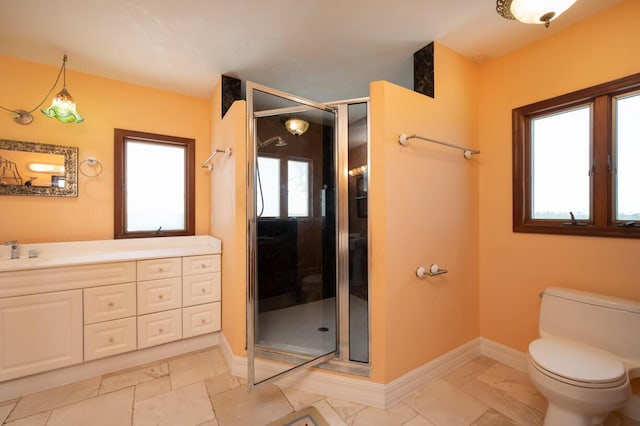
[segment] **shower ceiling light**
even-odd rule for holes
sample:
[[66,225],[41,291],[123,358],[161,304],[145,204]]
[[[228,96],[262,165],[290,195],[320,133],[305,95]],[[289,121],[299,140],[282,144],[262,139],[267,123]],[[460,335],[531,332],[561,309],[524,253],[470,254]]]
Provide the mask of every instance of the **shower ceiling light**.
[[308,130],[309,126],[309,122],[299,118],[289,118],[284,122],[285,127],[291,134],[295,136],[299,136],[303,134]]
[[577,0],[497,0],[496,11],[503,17],[507,19],[514,19],[526,24],[545,24],[545,27],[549,27],[549,23],[554,20],[574,4]]
[[40,104],[28,111],[21,109],[11,109],[0,106],[0,109],[13,113],[15,122],[25,125],[30,124],[33,120],[32,113],[44,103],[53,91],[57,85],[62,74],[63,77],[63,85],[62,89],[53,100],[51,107],[41,110],[47,116],[55,118],[59,121],[66,123],[81,123],[84,119],[77,113],[75,103],[72,97],[66,88],[66,69],[67,55],[64,55],[61,67],[56,79],[51,88]]

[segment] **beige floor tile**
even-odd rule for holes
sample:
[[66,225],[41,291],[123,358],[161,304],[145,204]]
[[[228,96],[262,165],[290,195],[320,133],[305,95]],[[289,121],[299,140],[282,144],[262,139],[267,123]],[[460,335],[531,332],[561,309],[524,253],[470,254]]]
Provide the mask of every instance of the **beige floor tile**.
[[131,426],[131,416],[133,405],[134,387],[124,389],[92,398],[53,410],[46,426]]
[[167,393],[139,402],[134,404],[133,426],[196,426],[215,419],[215,418],[204,383],[200,382],[191,385],[185,386]]
[[367,407],[361,404],[356,403],[333,398],[326,398],[326,400],[333,409],[339,414],[342,419],[346,419],[352,417],[357,413]]
[[543,417],[543,413],[538,410],[527,405],[514,398],[504,391],[493,387],[476,379],[472,379],[459,388],[478,400],[510,418],[516,423],[523,425],[538,425],[542,423]]
[[111,392],[131,386],[137,385],[157,378],[167,376],[169,373],[168,363],[162,362],[120,372],[107,375],[104,376],[100,387],[100,394]]
[[405,402],[420,414],[431,422],[438,426],[467,426],[481,416],[489,407],[449,384],[443,380],[436,380],[414,394],[406,398]]
[[313,406],[317,408],[320,413],[330,426],[347,426],[348,424],[334,409],[327,401],[323,399],[313,404]]
[[408,405],[402,402],[385,409],[372,407],[368,407],[358,412],[352,424],[354,426],[401,426],[419,414]]
[[607,418],[604,423],[604,426],[640,426],[640,422],[624,416],[617,412],[612,412]]
[[238,377],[233,376],[228,373],[224,373],[224,374],[205,380],[204,383],[207,389],[208,393],[210,397],[219,393],[225,392],[229,390],[240,386],[241,383]]
[[454,386],[459,386],[476,377],[484,372],[489,368],[494,366],[498,363],[496,361],[484,356],[479,356],[468,362],[451,372],[442,377],[442,379]]
[[510,419],[504,415],[493,409],[489,409],[488,411],[483,414],[480,418],[473,422],[471,426],[516,426],[516,424]]
[[97,395],[100,384],[101,377],[96,377],[36,393],[21,398],[9,416],[9,420],[14,420],[30,416],[45,411],[80,401]]
[[200,352],[169,360],[169,366],[172,390],[213,377],[229,373],[221,353],[217,347],[203,352]]
[[13,402],[11,403],[7,403],[1,406],[0,407],[0,425],[5,421],[15,406],[17,402]]
[[16,420],[16,421],[5,423],[6,426],[45,426],[51,414],[51,411],[47,411],[32,416]]
[[477,376],[478,380],[504,392],[513,398],[541,412],[546,412],[547,401],[537,390],[531,382],[527,374],[500,363],[497,363]]
[[418,415],[412,419],[408,422],[403,425],[405,426],[434,426],[434,424],[429,421],[421,415]]
[[140,383],[135,386],[135,402],[139,402],[144,400],[149,399],[158,395],[169,392],[171,389],[170,379],[169,376],[164,376],[144,382]]
[[319,394],[312,393],[296,389],[280,386],[280,388],[284,395],[292,406],[295,411],[299,410],[304,407],[311,405],[316,402],[324,398],[324,396]]
[[274,385],[265,385],[264,387],[248,392],[247,387],[243,386],[221,393],[212,396],[211,399],[217,420],[221,426],[233,426],[264,425],[294,411],[278,387]]

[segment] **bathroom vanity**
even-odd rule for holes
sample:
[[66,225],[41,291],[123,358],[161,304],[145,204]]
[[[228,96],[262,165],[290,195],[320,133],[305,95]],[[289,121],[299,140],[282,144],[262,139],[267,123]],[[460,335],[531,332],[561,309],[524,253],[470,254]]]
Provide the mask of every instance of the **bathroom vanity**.
[[[21,259],[0,258],[0,382],[139,350],[219,331],[221,326],[221,257],[220,240],[207,236],[196,236],[61,243],[33,244],[21,246]],[[24,258],[33,250],[37,250],[38,258]]]

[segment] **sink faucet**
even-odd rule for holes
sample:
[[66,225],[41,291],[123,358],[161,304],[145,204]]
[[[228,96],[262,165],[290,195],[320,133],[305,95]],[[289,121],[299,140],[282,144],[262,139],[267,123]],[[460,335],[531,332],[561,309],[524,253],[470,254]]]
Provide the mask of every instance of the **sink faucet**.
[[11,259],[17,259],[19,258],[20,250],[19,242],[15,240],[13,241],[8,241],[4,242],[4,245],[10,245],[11,247]]

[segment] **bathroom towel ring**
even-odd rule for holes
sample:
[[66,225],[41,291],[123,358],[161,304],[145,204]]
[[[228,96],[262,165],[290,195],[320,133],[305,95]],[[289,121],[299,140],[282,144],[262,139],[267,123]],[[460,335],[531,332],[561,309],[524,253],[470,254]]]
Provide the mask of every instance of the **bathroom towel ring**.
[[[100,162],[94,157],[88,157],[88,158],[80,162],[79,166],[79,170],[82,175],[89,177],[96,177],[100,176],[103,170],[103,166],[101,162]],[[93,169],[93,174],[88,174],[83,168],[84,165],[86,170],[88,168],[89,170]]]

